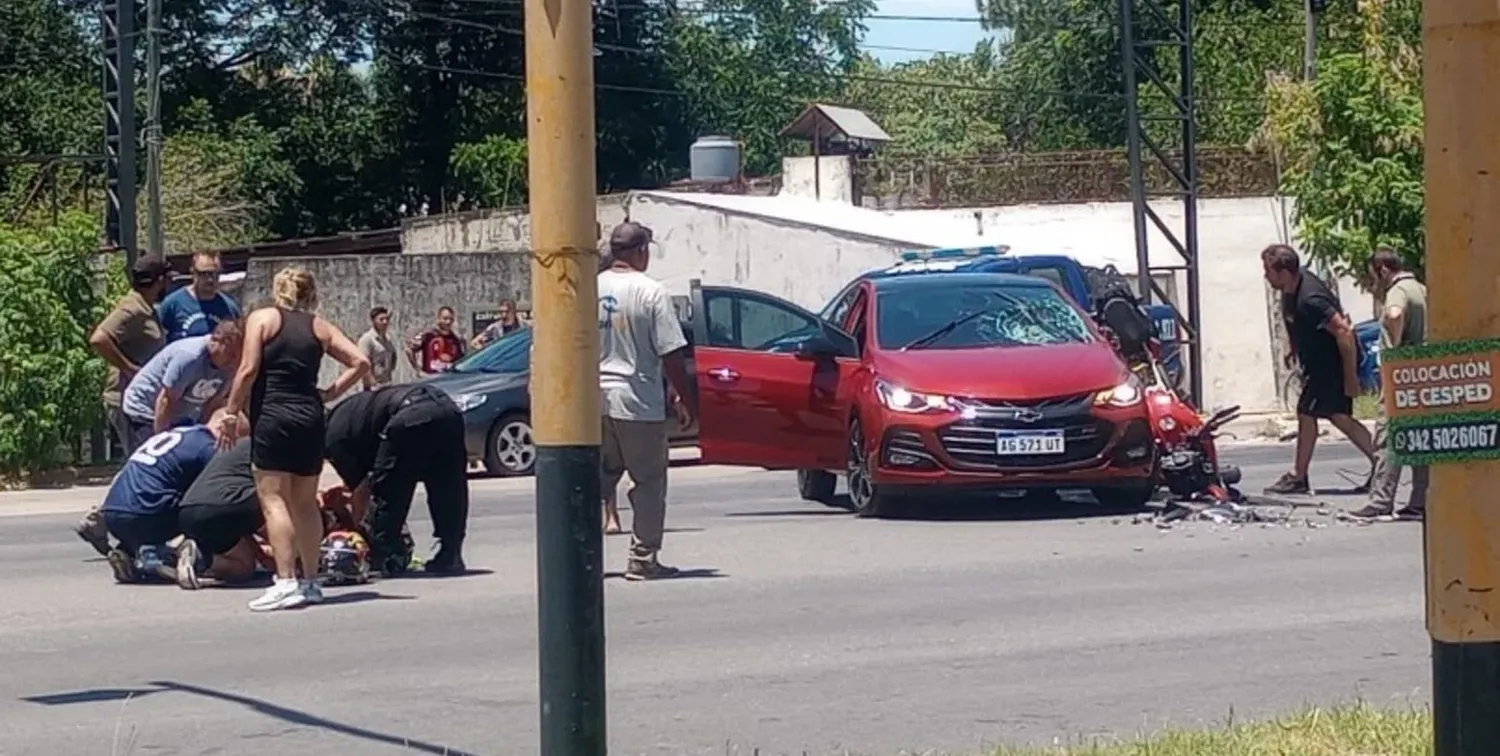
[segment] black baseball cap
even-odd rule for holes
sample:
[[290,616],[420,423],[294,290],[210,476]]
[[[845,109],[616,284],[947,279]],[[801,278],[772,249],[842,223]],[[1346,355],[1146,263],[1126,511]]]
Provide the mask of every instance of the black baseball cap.
[[610,256],[614,257],[618,252],[635,250],[645,247],[652,242],[653,235],[650,228],[638,223],[627,221],[616,226],[613,230],[610,238],[609,247]]
[[132,266],[130,273],[130,279],[133,286],[143,286],[151,284],[165,277],[170,272],[170,267],[162,256],[154,254],[149,254],[138,257]]

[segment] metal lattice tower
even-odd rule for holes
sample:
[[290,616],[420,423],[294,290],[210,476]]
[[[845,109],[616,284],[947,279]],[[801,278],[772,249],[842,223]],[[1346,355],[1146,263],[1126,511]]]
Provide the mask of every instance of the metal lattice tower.
[[105,0],[101,10],[103,61],[102,96],[105,112],[106,201],[105,234],[108,242],[126,253],[127,265],[133,263],[137,251],[136,238],[136,125],[134,104],[135,62],[135,0]]
[[[1196,119],[1193,64],[1192,0],[1118,0],[1128,134],[1127,141],[1140,298],[1148,304],[1156,300],[1173,307],[1179,328],[1178,341],[1186,347],[1191,397],[1200,404],[1204,401],[1201,338],[1201,312],[1197,216],[1198,176],[1196,161]],[[1170,274],[1174,279],[1180,271],[1186,276],[1186,313],[1167,297],[1155,280],[1156,275]],[[1152,265],[1150,253],[1152,227],[1179,256],[1181,261],[1168,265]],[[1172,199],[1182,202],[1182,222],[1179,229],[1172,229],[1149,204],[1154,200]],[[1142,95],[1148,93],[1167,101],[1166,115],[1144,115],[1141,106]],[[1147,186],[1147,173],[1153,166],[1168,178],[1169,189],[1153,189]],[[1177,52],[1176,73],[1164,73],[1158,62],[1158,54]]]

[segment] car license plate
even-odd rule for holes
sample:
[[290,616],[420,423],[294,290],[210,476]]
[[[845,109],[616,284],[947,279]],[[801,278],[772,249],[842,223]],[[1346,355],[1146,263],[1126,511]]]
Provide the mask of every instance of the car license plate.
[[997,438],[997,454],[1004,456],[1011,455],[1041,455],[1062,454],[1065,450],[1063,433],[1058,432],[1022,433],[1000,433]]

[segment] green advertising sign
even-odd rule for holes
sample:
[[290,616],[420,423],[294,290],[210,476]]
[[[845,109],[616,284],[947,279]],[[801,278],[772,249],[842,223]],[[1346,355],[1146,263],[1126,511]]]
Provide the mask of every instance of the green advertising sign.
[[1500,459],[1500,399],[1496,374],[1500,369],[1500,340],[1473,340],[1427,344],[1386,350],[1381,354],[1382,390],[1389,448],[1395,461],[1409,466]]

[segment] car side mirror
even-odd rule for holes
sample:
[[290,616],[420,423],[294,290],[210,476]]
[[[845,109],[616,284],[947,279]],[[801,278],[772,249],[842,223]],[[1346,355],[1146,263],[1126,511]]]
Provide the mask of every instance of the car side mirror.
[[796,353],[799,357],[806,359],[830,359],[838,356],[840,352],[834,342],[825,334],[819,333],[810,337],[798,345]]

